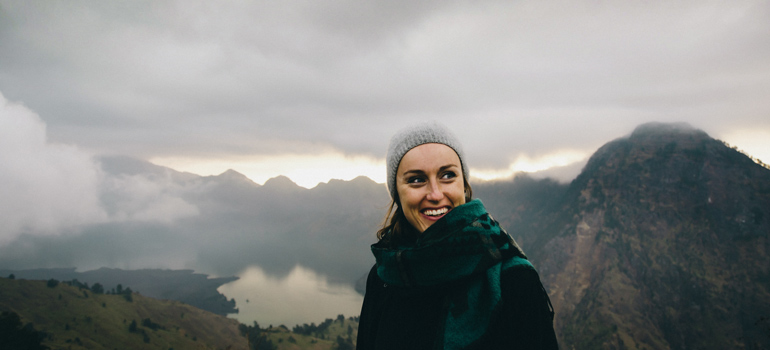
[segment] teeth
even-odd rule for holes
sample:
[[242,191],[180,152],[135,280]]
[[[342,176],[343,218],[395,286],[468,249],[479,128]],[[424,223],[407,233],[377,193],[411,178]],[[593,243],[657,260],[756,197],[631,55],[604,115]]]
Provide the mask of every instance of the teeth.
[[431,216],[439,216],[447,213],[450,210],[447,208],[443,208],[439,209],[431,210],[426,210],[425,213],[426,215]]

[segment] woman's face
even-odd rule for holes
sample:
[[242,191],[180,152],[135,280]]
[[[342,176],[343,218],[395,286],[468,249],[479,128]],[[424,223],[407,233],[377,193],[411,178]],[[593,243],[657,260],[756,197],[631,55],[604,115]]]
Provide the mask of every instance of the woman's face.
[[421,233],[454,208],[465,203],[464,182],[460,159],[454,150],[446,145],[434,143],[428,143],[416,147],[410,150],[403,156],[397,170],[396,185],[401,207],[408,222]]

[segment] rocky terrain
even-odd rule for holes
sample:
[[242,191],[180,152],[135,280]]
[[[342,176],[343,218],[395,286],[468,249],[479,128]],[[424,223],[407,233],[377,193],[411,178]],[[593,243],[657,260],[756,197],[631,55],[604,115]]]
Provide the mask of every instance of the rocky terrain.
[[507,217],[509,226],[523,229],[516,232],[538,268],[550,294],[557,313],[555,324],[561,342],[568,349],[721,349],[734,348],[761,349],[770,347],[770,265],[768,236],[770,232],[770,171],[739,152],[687,125],[648,124],[639,127],[629,136],[608,143],[594,154],[579,177],[566,188],[558,204],[558,195],[544,195],[553,201],[537,213],[524,213]]

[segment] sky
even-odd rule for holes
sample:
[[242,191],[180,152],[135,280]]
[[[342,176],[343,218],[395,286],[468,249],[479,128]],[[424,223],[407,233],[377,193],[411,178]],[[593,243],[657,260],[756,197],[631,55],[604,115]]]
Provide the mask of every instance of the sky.
[[0,182],[15,184],[3,191],[24,197],[21,205],[0,209],[23,220],[25,208],[79,200],[78,204],[62,210],[55,209],[34,225],[45,227],[47,221],[107,220],[90,195],[79,188],[99,179],[99,170],[90,159],[98,155],[125,155],[201,175],[215,175],[232,168],[259,183],[283,174],[307,188],[334,178],[348,180],[362,174],[383,183],[385,150],[391,135],[408,124],[428,120],[441,122],[456,133],[464,145],[471,176],[480,179],[508,178],[516,171],[550,171],[568,180],[597,148],[647,122],[686,122],[768,163],[770,159],[770,2],[762,0],[706,1],[399,1],[108,1],[0,0],[0,160]]

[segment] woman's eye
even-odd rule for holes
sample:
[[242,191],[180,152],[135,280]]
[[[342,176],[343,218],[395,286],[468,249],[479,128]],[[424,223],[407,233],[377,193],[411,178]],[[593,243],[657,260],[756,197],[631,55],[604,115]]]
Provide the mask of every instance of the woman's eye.
[[457,176],[454,172],[450,171],[443,173],[441,177],[443,179],[451,179],[456,177]]
[[410,184],[419,183],[425,182],[423,181],[425,180],[421,177],[414,176],[416,177],[411,177],[407,178],[406,182]]

